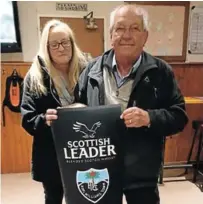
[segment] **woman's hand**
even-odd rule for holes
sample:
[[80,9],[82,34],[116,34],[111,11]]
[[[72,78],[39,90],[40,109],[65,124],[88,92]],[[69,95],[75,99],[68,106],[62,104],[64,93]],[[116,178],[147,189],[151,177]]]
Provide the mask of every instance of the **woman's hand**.
[[47,125],[50,126],[52,121],[58,119],[57,112],[57,110],[55,109],[47,109],[45,116],[45,120]]

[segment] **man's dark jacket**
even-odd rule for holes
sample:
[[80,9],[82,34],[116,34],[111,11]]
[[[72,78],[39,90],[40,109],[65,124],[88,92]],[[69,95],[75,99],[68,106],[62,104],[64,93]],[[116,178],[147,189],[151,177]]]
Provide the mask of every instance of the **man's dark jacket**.
[[[140,187],[155,186],[157,182],[162,159],[163,137],[174,134],[183,130],[188,121],[188,120],[185,110],[185,104],[184,99],[176,82],[172,69],[167,63],[160,59],[156,58],[143,51],[141,64],[135,74],[131,76],[134,80],[130,96],[127,107],[132,107],[133,104],[140,108],[148,111],[151,123],[150,127],[132,128],[126,128],[123,134],[124,162],[125,167],[124,174],[124,188],[128,189]],[[89,106],[93,106],[104,105],[104,89],[103,68],[107,67],[110,72],[112,71],[112,59],[114,54],[113,50],[109,50],[101,56],[92,61],[82,73],[79,80],[76,90],[76,100]]]

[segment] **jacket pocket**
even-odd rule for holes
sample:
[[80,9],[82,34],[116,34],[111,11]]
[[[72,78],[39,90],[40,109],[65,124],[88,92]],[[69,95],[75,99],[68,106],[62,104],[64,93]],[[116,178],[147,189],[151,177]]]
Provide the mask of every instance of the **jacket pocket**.
[[145,110],[150,109],[156,109],[158,107],[159,97],[159,90],[156,86],[150,85],[143,85],[137,89],[136,94],[136,102],[137,106]]

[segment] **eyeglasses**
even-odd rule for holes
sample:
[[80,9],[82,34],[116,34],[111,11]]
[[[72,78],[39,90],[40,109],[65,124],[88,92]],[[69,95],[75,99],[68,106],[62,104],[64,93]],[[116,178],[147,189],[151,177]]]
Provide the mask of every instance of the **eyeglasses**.
[[54,42],[48,43],[49,48],[53,50],[59,49],[59,48],[61,44],[64,49],[68,49],[71,45],[71,41],[69,40],[65,40],[67,41],[58,42]]
[[133,35],[141,32],[143,31],[138,27],[130,26],[132,27],[126,28],[128,27],[119,26],[117,27],[115,27],[114,30],[118,35],[123,35],[128,29],[130,33],[131,34]]

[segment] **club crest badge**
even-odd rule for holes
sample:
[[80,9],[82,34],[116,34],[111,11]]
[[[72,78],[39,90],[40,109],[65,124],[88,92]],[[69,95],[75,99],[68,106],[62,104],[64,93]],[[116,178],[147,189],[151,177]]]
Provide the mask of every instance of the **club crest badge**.
[[100,170],[91,168],[92,169],[90,169],[86,171],[77,171],[76,178],[77,186],[79,191],[82,195],[84,198],[93,203],[96,203],[103,198],[107,191],[109,186],[109,174],[107,168],[103,169]]

